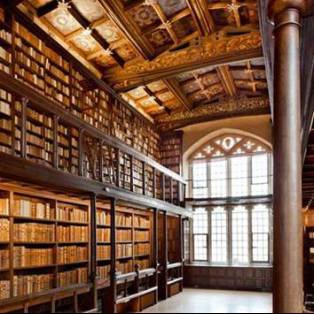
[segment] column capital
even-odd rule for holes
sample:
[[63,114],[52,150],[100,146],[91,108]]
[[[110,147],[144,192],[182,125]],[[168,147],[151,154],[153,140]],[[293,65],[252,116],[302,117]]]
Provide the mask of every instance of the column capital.
[[312,6],[310,3],[313,0],[271,0],[269,1],[268,10],[268,15],[271,21],[274,21],[275,17],[287,10],[291,9],[295,9],[299,11],[302,15],[306,13],[308,9]]

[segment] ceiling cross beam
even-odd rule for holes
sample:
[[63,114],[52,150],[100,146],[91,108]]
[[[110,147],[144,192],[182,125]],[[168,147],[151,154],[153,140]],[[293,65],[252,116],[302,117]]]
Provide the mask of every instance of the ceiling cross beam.
[[102,6],[111,22],[121,31],[130,42],[133,47],[137,53],[145,59],[150,60],[155,57],[155,50],[151,44],[141,33],[140,29],[133,20],[129,17],[127,12],[124,7],[119,1],[115,1],[99,0],[99,2]]
[[208,9],[207,4],[205,0],[186,0],[187,3],[192,15],[194,21],[199,31],[200,35],[201,36],[205,36],[209,35],[214,32],[216,27],[213,19]]
[[158,2],[158,1],[153,0],[149,0],[147,5],[150,5],[155,11],[160,20],[161,20],[162,24],[159,28],[166,29],[169,34],[169,35],[174,43],[174,44],[178,44],[179,42],[179,40],[173,28],[172,22],[168,19],[162,8]]
[[117,62],[120,67],[124,66],[125,62],[116,52],[110,49],[110,44],[100,35],[98,31],[92,28],[91,29],[91,24],[80,12],[73,3],[72,3],[68,10],[71,14],[84,29],[90,29],[91,32],[90,35],[106,52],[108,52],[111,57]]
[[175,78],[172,78],[168,79],[162,80],[167,87],[175,96],[183,106],[186,110],[191,110],[193,106],[192,105],[192,104],[186,96],[184,92],[183,92],[179,83]]
[[216,70],[223,86],[226,92],[229,96],[235,96],[237,93],[237,88],[236,88],[232,74],[230,73],[230,69],[228,65],[224,65],[222,66],[218,66]]
[[144,86],[143,89],[147,94],[150,98],[151,98],[157,103],[159,107],[163,108],[167,114],[170,114],[171,112],[171,110],[162,103],[159,98],[157,98],[153,92],[146,86]]
[[[90,36],[96,41],[98,45],[108,53],[117,63],[120,67],[124,67],[125,62],[116,52],[110,49],[110,44],[100,35],[98,31],[93,28],[93,23],[90,23],[87,18],[85,18],[73,3],[69,0],[65,0],[65,3],[69,4],[68,11],[84,30],[90,30]],[[37,9],[37,15],[39,18],[44,16],[57,9],[59,4],[58,0],[53,0],[42,6]]]
[[182,73],[193,71],[205,67],[222,65],[240,61],[245,61],[263,57],[261,38],[259,32],[252,32],[247,34],[229,37],[225,37],[218,40],[210,36],[202,38],[198,45],[191,45],[187,48],[176,51],[169,51],[163,54],[151,61],[146,61],[139,64],[127,63],[123,69],[109,69],[104,77],[114,88],[122,92],[158,80],[174,77]]

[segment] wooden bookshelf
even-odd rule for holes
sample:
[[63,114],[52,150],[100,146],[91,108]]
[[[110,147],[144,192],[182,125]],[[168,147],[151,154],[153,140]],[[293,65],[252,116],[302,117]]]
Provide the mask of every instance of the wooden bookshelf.
[[89,255],[89,205],[79,200],[69,203],[52,196],[45,197],[38,190],[38,194],[30,193],[17,189],[11,190],[4,187],[0,192],[1,197],[0,206],[1,219],[0,224],[1,232],[0,259],[1,270],[0,279],[2,288],[1,300],[10,299],[10,301],[60,288],[67,288],[75,285],[88,283]]
[[[183,131],[176,131],[166,134],[161,137],[161,164],[173,171],[181,175],[182,173],[182,165],[183,143]],[[182,187],[179,183],[171,181],[171,178],[165,178],[165,200],[179,204],[180,204],[182,200]]]
[[164,300],[182,291],[183,287],[183,264],[182,231],[182,225],[181,216],[176,216],[165,213],[159,213],[158,218],[158,257],[160,266],[158,280],[159,284],[159,299]]
[[3,12],[0,12],[0,70],[12,75],[18,80],[50,99],[57,102],[60,106],[82,120],[107,134],[115,137],[149,157],[159,161],[159,137],[158,133],[151,124],[138,114],[125,102],[121,99],[115,99],[107,89],[97,86],[97,82],[91,80],[82,69],[83,65],[79,67],[66,57],[61,51],[57,51],[47,43],[46,39],[34,34],[28,27],[21,22],[14,20],[12,26],[5,25]]

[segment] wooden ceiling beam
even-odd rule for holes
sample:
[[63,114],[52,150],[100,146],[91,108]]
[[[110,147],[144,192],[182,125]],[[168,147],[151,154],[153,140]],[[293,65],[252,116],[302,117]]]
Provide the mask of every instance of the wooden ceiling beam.
[[[88,29],[92,30],[90,36],[97,42],[100,47],[106,51],[110,48],[110,44],[93,28],[96,23],[90,23],[87,18],[85,18],[73,3],[69,0],[65,0],[66,3],[71,3],[68,9],[69,12],[78,23],[80,24],[81,28],[78,32]],[[59,4],[57,0],[52,0],[54,1],[49,2],[45,5],[42,6],[37,9],[37,15],[39,18],[44,16],[57,9]],[[121,67],[123,67],[125,62],[115,51],[111,50],[111,56],[117,63]],[[67,40],[70,40],[75,37],[71,38]],[[76,37],[79,34],[75,34]]]
[[[43,17],[48,14],[52,12],[58,8],[58,2],[57,0],[53,0],[42,6],[37,9],[37,15],[39,18]],[[70,0],[65,0],[65,3],[69,3],[72,1]]]
[[160,99],[156,97],[154,93],[147,87],[145,87],[147,86],[143,87],[143,90],[147,93],[149,97],[153,98],[156,103],[157,103],[159,107],[163,108],[166,113],[169,114],[171,113],[171,110],[164,105],[160,100]]
[[179,43],[179,40],[174,30],[173,29],[172,23],[167,17],[159,3],[156,1],[157,2],[152,2],[151,6],[155,11],[162,23],[161,27],[167,30],[168,33],[175,45]]
[[154,60],[150,61],[146,61],[139,64],[130,63],[125,65],[125,69],[109,69],[104,77],[110,84],[120,91],[129,90],[139,86],[147,84],[154,81],[174,77],[180,74],[211,66],[216,66],[254,59],[263,57],[263,53],[261,43],[261,38],[259,32],[251,32],[251,33],[237,36],[227,37],[217,40],[212,37],[204,37],[198,45],[192,45],[187,48],[176,51],[170,51],[163,54]]
[[[91,27],[91,23],[84,17],[73,3],[71,3],[71,5],[68,10],[71,14],[84,29],[90,29],[91,31],[91,36],[105,51],[109,49],[110,49],[110,45],[99,33],[98,31],[92,28]],[[115,51],[111,50],[110,50],[111,56],[117,63],[120,67],[124,66],[125,62]]]
[[207,5],[206,0],[186,0],[187,3],[190,10],[192,14],[192,16],[196,25],[200,31],[200,35],[203,36],[209,35],[214,32],[216,27],[212,17],[207,7]]
[[174,78],[169,78],[171,79],[167,79],[163,80],[164,83],[167,87],[174,95],[179,101],[183,107],[187,110],[191,110],[193,106],[191,102],[188,99],[182,89],[178,81]]
[[3,0],[3,3],[1,3],[2,6],[11,9],[9,8],[14,8],[19,5],[23,3],[25,1],[23,0]]
[[123,6],[119,1],[115,1],[99,0],[99,4],[100,3],[104,9],[108,17],[111,21],[126,37],[130,42],[135,50],[145,59],[150,60],[155,57],[155,51],[153,47],[147,39],[144,36],[143,37],[139,28],[133,20],[129,17],[127,12]]
[[[80,35],[84,32],[85,29],[82,27],[65,36],[65,39],[67,42],[70,41],[76,37]],[[108,21],[108,19],[107,17],[103,17],[91,23],[89,27],[92,29],[97,28],[97,27],[102,25]]]
[[229,66],[225,65],[217,67],[217,72],[222,84],[228,96],[235,96],[237,93],[237,88],[236,88],[232,74],[230,73]]

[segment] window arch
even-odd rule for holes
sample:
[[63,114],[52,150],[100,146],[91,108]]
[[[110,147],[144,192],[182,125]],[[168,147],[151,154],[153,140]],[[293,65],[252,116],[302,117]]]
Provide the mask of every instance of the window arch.
[[253,136],[234,133],[225,133],[211,139],[191,154],[189,159],[190,171],[190,197],[195,198],[215,198],[238,197],[267,195],[271,194],[271,149],[269,145]]

